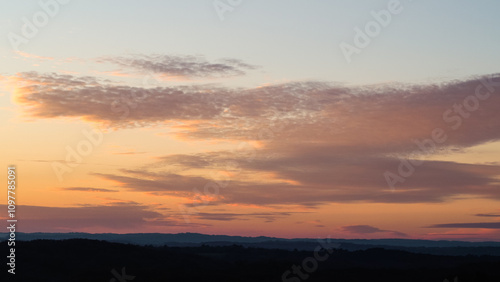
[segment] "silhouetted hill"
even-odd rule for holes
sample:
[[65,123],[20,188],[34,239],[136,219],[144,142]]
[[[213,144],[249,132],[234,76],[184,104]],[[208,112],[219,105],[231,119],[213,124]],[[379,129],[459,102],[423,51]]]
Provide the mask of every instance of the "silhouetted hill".
[[[16,235],[17,240],[29,241],[40,239],[53,239],[57,240],[68,239],[85,239],[102,240],[111,242],[126,243],[141,245],[193,247],[200,246],[204,244],[212,246],[224,246],[236,244],[248,247],[291,250],[305,250],[312,251],[318,244],[316,239],[305,238],[291,239],[287,239],[268,237],[252,237],[217,235],[208,235],[196,233],[185,233],[173,234],[151,233],[118,234],[110,233],[95,234],[83,233],[26,233],[18,232]],[[500,256],[500,242],[481,242],[416,240],[410,239],[375,239],[371,240],[363,239],[328,239],[331,243],[333,247],[339,247],[350,251],[363,250],[371,248],[381,248],[406,251],[416,253],[442,255],[496,255]],[[0,238],[7,238],[7,233],[0,233]]]
[[[500,256],[451,256],[420,254],[377,248],[355,251],[318,249],[317,253],[309,251],[291,251],[280,249],[248,248],[236,245],[223,246],[175,247],[164,246],[158,247],[116,243],[96,240],[80,239],[68,240],[36,240],[19,242],[16,246],[16,280],[5,280],[11,277],[5,270],[1,275],[1,281],[41,281],[45,282],[114,281],[152,282],[157,281],[217,281],[246,282],[287,281],[291,282],[308,281],[335,281],[348,282],[373,281],[442,282],[445,278],[452,281],[455,276],[461,282],[475,282],[500,281]],[[4,254],[8,252],[7,242],[0,242],[0,252]],[[129,275],[127,279],[119,280],[116,275]],[[300,266],[301,272],[292,273]]]

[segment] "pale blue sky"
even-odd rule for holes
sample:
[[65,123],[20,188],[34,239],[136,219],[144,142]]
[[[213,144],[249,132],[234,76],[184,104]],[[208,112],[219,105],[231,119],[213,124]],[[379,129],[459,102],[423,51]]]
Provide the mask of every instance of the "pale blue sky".
[[[88,59],[109,55],[144,54],[159,53],[164,54],[203,55],[212,60],[225,57],[240,59],[250,64],[262,66],[249,76],[236,80],[242,85],[252,85],[287,80],[321,80],[353,84],[382,83],[390,81],[419,82],[430,80],[450,79],[497,72],[500,61],[498,53],[500,24],[500,1],[400,1],[404,11],[393,17],[389,25],[381,30],[380,34],[348,64],[338,46],[343,41],[352,44],[355,26],[362,28],[372,17],[369,12],[386,9],[388,1],[244,1],[232,11],[224,14],[225,19],[221,22],[214,8],[212,0],[186,1],[103,1],[98,2],[74,0],[62,6],[60,12],[27,43],[19,47],[23,52],[62,59],[72,57]],[[33,14],[39,10],[38,1],[11,1],[3,3],[0,13],[0,32],[3,36],[0,47],[3,63],[0,67],[0,73],[5,74],[20,71],[37,70],[42,71],[43,66],[36,68],[30,67],[30,63],[12,59],[12,49],[7,38],[9,32],[20,33],[22,16],[31,19]],[[80,67],[73,64],[72,69]]]
[[[211,60],[227,57],[239,59],[261,67],[245,76],[228,79],[223,84],[248,87],[299,80],[318,80],[352,84],[384,83],[394,81],[406,82],[439,81],[497,72],[500,61],[498,53],[500,26],[500,2],[491,0],[478,3],[473,1],[401,1],[403,9],[379,35],[348,64],[339,48],[340,41],[352,43],[355,26],[362,27],[373,18],[369,12],[386,9],[388,0],[372,1],[244,1],[232,11],[224,13],[225,19],[220,20],[211,0],[185,1],[91,1],[73,0],[60,7],[60,11],[26,44],[20,46],[21,51],[39,56],[53,57],[61,61],[56,62],[22,58],[14,53],[7,36],[11,32],[21,35],[22,17],[32,20],[33,14],[41,10],[38,1],[4,1],[0,10],[0,51],[1,57],[0,76],[29,71],[49,72],[70,71],[95,75],[93,70],[102,69],[92,61],[100,56],[157,53],[161,54],[202,55]],[[10,95],[3,95],[1,105],[10,105]],[[66,58],[85,59],[66,63],[62,61]]]

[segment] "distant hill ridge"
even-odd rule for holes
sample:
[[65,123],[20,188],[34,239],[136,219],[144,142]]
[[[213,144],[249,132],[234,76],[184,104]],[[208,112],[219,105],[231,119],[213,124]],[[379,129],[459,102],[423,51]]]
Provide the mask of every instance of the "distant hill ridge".
[[[216,246],[239,245],[258,248],[293,250],[313,250],[318,244],[319,239],[305,238],[288,239],[262,236],[254,237],[219,235],[211,235],[196,233],[179,233],[175,234],[155,233],[131,233],[127,234],[105,233],[99,233],[95,234],[89,233],[30,233],[16,232],[16,240],[29,241],[41,239],[54,240],[79,239],[89,239],[138,245],[171,246],[198,246],[205,245]],[[396,250],[402,250],[417,253],[449,255],[489,255],[500,256],[500,242],[475,242],[461,241],[401,239],[332,239],[322,238],[323,242],[328,241],[332,248],[339,248],[351,251],[364,250],[372,248],[382,248]],[[0,240],[7,240],[8,233],[0,233]]]

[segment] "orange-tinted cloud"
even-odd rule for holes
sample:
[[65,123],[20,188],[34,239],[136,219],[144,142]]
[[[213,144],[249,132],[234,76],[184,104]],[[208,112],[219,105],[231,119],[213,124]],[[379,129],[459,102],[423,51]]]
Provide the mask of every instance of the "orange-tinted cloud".
[[[299,184],[292,184],[288,181],[267,182],[244,180],[237,174],[231,178],[219,181],[217,192],[211,199],[210,204],[231,204],[236,203],[248,205],[300,205],[312,207],[320,204],[350,202],[399,203],[427,203],[448,201],[460,196],[479,197],[500,200],[499,186],[493,182],[500,168],[484,165],[460,164],[451,162],[427,161],[395,192],[389,190],[382,174],[385,170],[398,167],[399,159],[383,158],[362,158],[358,156],[359,160],[350,160],[331,154],[318,152],[318,155],[292,155],[279,159],[254,159],[251,163],[240,161],[240,169],[249,173],[260,171],[272,171],[282,178]],[[193,188],[200,190],[217,182],[205,177],[175,174],[167,172],[149,172],[143,168],[139,170],[122,170],[120,174],[95,174],[105,179],[113,181],[122,187],[133,191],[154,192],[191,198],[197,194]],[[187,156],[183,164],[197,168],[204,166],[220,166],[219,160],[207,158],[198,162],[195,156]]]
[[287,212],[276,212],[254,213],[210,213],[202,212],[195,215],[196,218],[207,220],[225,221],[240,220],[249,220],[255,218],[265,219],[265,222],[273,222],[280,218],[289,216],[293,213]]
[[[363,151],[370,154],[405,152],[416,148],[417,144],[432,137],[434,130],[439,129],[446,140],[444,145],[439,147],[469,146],[500,139],[500,115],[496,106],[500,104],[499,75],[439,85],[409,86],[396,86],[373,90],[357,87],[349,88],[332,86],[322,83],[295,83],[251,89],[233,89],[209,86],[195,86],[161,87],[148,89],[110,84],[87,77],[50,74],[20,73],[18,79],[26,82],[26,86],[20,87],[16,100],[27,109],[26,113],[36,118],[82,117],[90,121],[106,123],[116,127],[133,124],[137,126],[180,121],[199,120],[183,133],[186,137],[197,139],[247,139],[280,141],[279,147],[285,142],[305,146],[313,142],[315,147],[334,146],[338,149]],[[483,99],[477,98],[476,91]]]
[[388,233],[393,236],[400,237],[407,237],[408,235],[404,233],[396,231],[388,230],[383,230],[376,227],[371,226],[367,225],[352,225],[350,226],[343,226],[341,229],[344,231],[355,234],[362,234],[383,233]]
[[25,58],[33,59],[44,60],[54,60],[54,58],[52,57],[41,56],[34,54],[24,52],[20,51],[16,51],[16,55],[17,54]]
[[70,191],[89,192],[118,192],[118,190],[107,189],[103,188],[84,187],[63,187],[65,188],[61,188],[61,190]]
[[471,228],[492,229],[500,229],[500,222],[474,222],[472,223],[455,223],[437,224],[429,226],[429,228]]
[[[148,206],[141,205],[137,203],[129,202],[121,202],[111,205],[82,206],[78,207],[51,207],[18,205],[17,208],[22,215],[22,219],[23,223],[19,231],[26,232],[50,232],[83,231],[91,229],[98,230],[112,230],[116,232],[125,231],[130,232],[133,230],[155,226],[187,226],[182,220],[173,220],[155,211],[151,211]],[[6,205],[0,205],[0,207],[7,209]],[[195,223],[190,226],[196,226]]]
[[[499,165],[464,164],[446,161],[426,161],[395,191],[390,191],[382,173],[397,170],[401,158],[415,158],[449,150],[464,148],[500,139],[500,100],[500,74],[434,85],[401,86],[396,84],[385,87],[347,87],[315,82],[292,83],[248,89],[237,89],[209,86],[190,86],[160,87],[148,89],[125,86],[119,86],[87,77],[64,76],[53,74],[23,73],[18,78],[31,82],[19,90],[18,102],[26,107],[26,114],[39,118],[83,117],[90,121],[110,124],[118,128],[131,124],[139,126],[160,123],[173,126],[184,121],[190,121],[187,128],[178,128],[186,138],[194,140],[220,139],[250,141],[259,141],[260,147],[255,154],[246,155],[242,152],[214,152],[202,154],[164,156],[160,161],[190,169],[208,169],[226,167],[228,163],[237,165],[239,174],[231,170],[231,189],[226,189],[210,199],[212,204],[285,205],[299,204],[310,207],[325,203],[340,202],[421,203],[450,201],[457,197],[478,197],[500,200],[498,177],[500,173]],[[133,191],[163,193],[190,198],[194,195],[193,188],[206,186],[211,180],[201,175],[184,175],[173,173],[167,167],[162,172],[134,169],[99,175]],[[244,173],[266,175],[274,181],[256,181],[243,177]],[[120,113],[118,106],[125,108],[129,111]],[[435,143],[432,138],[445,141]]]

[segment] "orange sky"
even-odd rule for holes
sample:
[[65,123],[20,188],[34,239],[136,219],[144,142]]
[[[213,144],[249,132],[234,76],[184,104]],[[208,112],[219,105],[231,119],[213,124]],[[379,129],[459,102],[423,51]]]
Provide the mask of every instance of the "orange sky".
[[[21,73],[3,78],[3,112],[5,137],[2,149],[3,160],[18,167],[18,194],[20,231],[33,232],[196,232],[218,234],[290,237],[401,238],[495,240],[499,229],[487,225],[498,219],[498,160],[500,156],[500,143],[490,141],[497,137],[498,116],[496,108],[499,100],[496,91],[455,130],[456,120],[446,122],[440,117],[456,103],[468,98],[481,82],[477,80],[463,81],[461,90],[457,91],[452,83],[436,90],[431,86],[420,86],[409,89],[389,86],[374,93],[356,88],[338,88],[325,84],[281,84],[242,90],[228,88],[186,89],[181,87],[135,88],[56,74]],[[417,144],[432,137],[434,128],[445,128],[447,140],[437,146],[435,151],[422,151]],[[398,173],[402,160],[423,160],[410,175]],[[130,89],[143,92],[145,99],[119,100],[130,95]],[[124,118],[115,118],[124,111],[113,111],[114,100],[129,111]],[[398,179],[393,182],[385,178],[388,172]],[[471,228],[468,223],[480,224]]]
[[[45,12],[35,0],[7,3],[0,13],[0,32],[6,39],[0,43],[0,128],[3,132],[0,150],[2,166],[15,165],[18,171],[17,206],[20,232],[177,232],[284,237],[397,238],[496,240],[500,237],[500,87],[498,37],[491,36],[500,25],[497,1],[482,4],[414,1],[401,3],[401,11],[360,47],[360,30],[375,23],[372,12],[387,8],[387,1],[277,1],[262,3],[249,1],[222,15],[207,1],[156,1],[146,5],[138,1],[102,2],[97,13],[95,3],[80,1],[60,5],[45,25],[29,30],[26,21]],[[6,210],[7,193],[0,193],[0,206]],[[0,173],[3,182],[7,173]]]

